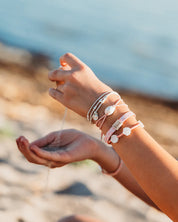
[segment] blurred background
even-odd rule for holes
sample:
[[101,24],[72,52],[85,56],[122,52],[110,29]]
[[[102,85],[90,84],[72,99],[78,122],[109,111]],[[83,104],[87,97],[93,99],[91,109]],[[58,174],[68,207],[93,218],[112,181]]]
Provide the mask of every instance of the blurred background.
[[[46,168],[27,163],[16,148],[15,139],[20,135],[24,135],[31,140],[38,138],[52,131],[60,129],[62,117],[64,113],[64,107],[53,100],[48,95],[48,88],[53,85],[47,79],[48,70],[59,67],[59,57],[66,52],[72,52],[87,64],[96,74],[100,79],[111,86],[119,92],[130,107],[144,123],[147,130],[163,147],[175,157],[178,158],[178,130],[177,126],[178,118],[178,6],[177,0],[159,0],[155,1],[103,0],[77,1],[43,0],[21,0],[7,1],[0,0],[0,196],[0,221],[17,222],[47,221],[54,222],[59,218],[75,213],[86,214],[102,220],[115,222],[122,221],[162,221],[170,221],[167,217],[150,208],[134,197],[111,178],[101,175],[96,164],[90,161],[63,167],[64,168],[52,170],[49,177],[48,189],[44,191],[47,174]],[[99,138],[99,131],[93,126],[89,126],[87,122],[69,110],[64,128],[76,128]]]

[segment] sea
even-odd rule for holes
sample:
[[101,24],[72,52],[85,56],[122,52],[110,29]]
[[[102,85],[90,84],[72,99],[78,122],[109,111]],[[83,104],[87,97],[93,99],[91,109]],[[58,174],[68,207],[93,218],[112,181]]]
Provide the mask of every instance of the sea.
[[54,68],[58,66],[60,56],[67,52],[72,52],[92,68],[92,69],[99,78],[106,83],[121,89],[130,90],[140,93],[162,98],[178,101],[178,0],[72,0],[0,0],[0,41],[9,45],[23,48],[35,53],[41,53],[50,57],[54,64]]

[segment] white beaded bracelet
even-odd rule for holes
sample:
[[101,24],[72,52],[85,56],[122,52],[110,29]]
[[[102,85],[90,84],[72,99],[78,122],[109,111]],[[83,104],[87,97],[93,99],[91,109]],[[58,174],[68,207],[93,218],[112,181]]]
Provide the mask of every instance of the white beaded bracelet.
[[132,130],[138,127],[138,126],[142,126],[140,127],[144,128],[144,124],[139,120],[137,124],[131,127],[125,127],[123,128],[123,132],[121,134],[117,135],[112,135],[110,141],[108,142],[109,144],[112,143],[114,144],[118,142],[120,137],[125,136],[123,135],[128,136],[131,134]]
[[114,133],[116,131],[120,129],[126,120],[127,120],[131,117],[134,116],[136,117],[135,113],[131,112],[133,111],[129,111],[125,113],[121,116],[121,117],[114,122],[112,126],[107,132],[104,138],[104,140],[107,144],[110,138]]

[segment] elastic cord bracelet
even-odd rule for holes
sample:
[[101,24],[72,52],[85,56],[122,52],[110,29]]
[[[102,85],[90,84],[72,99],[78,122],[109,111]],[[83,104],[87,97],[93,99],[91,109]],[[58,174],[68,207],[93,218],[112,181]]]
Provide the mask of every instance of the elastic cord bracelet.
[[98,101],[91,111],[90,115],[89,116],[89,120],[91,124],[92,122],[92,120],[97,120],[98,118],[98,113],[97,112],[105,101],[106,101],[107,97],[111,94],[109,93],[106,95]]
[[107,132],[104,138],[104,140],[107,144],[110,138],[113,134],[113,133],[121,128],[125,121],[129,119],[129,118],[133,116],[137,117],[136,116],[132,111],[129,111],[127,112],[121,116],[118,120],[116,120],[112,126]]
[[102,173],[106,175],[112,176],[116,176],[118,174],[122,167],[123,166],[123,162],[121,158],[119,156],[120,162],[119,160],[119,165],[115,171],[110,173],[103,169],[102,168]]
[[117,135],[112,135],[110,141],[108,141],[109,145],[111,143],[117,143],[119,140],[119,138],[125,135],[125,136],[129,136],[131,134],[132,130],[133,130],[139,126],[141,126],[143,129],[144,127],[143,123],[139,120],[134,126],[130,127],[125,127],[123,128],[123,132],[121,134]]
[[91,111],[95,105],[101,98],[110,93],[111,92],[106,92],[102,94],[92,105],[88,111],[87,115],[87,119],[89,122],[89,115]]
[[106,100],[108,97],[109,96],[113,94],[114,94],[120,97],[118,93],[114,91],[112,91],[110,92],[103,97],[98,101],[96,102],[94,106],[91,110],[89,117],[90,124],[92,121],[92,119],[96,121],[97,119],[98,121],[98,111],[99,109]]

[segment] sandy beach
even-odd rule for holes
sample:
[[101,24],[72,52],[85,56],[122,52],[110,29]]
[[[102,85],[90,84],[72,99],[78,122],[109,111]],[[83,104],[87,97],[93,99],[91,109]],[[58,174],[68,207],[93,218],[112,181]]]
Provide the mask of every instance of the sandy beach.
[[[76,213],[89,215],[99,219],[105,222],[116,222],[120,221],[125,222],[131,221],[144,222],[166,222],[171,221],[164,215],[149,207],[139,200],[126,190],[112,178],[102,175],[99,171],[97,164],[91,161],[87,161],[77,164],[73,164],[58,169],[50,170],[49,177],[49,183],[46,189],[47,168],[28,163],[18,151],[14,139],[21,135],[24,135],[31,140],[38,138],[52,131],[60,130],[61,121],[65,108],[52,99],[48,95],[48,88],[52,86],[47,77],[50,65],[48,59],[42,55],[33,56],[29,52],[18,49],[12,49],[1,44],[0,46],[0,142],[0,221],[17,222],[56,222],[61,217]],[[144,124],[146,129],[153,137],[158,142],[170,153],[176,158],[178,158],[178,102],[167,101],[163,99],[157,99],[131,92],[122,91],[117,90],[131,109]],[[76,128],[99,138],[99,130],[94,126],[89,125],[87,121],[70,111],[68,111],[67,117],[64,128]]]

